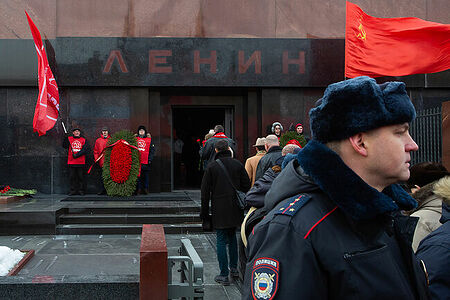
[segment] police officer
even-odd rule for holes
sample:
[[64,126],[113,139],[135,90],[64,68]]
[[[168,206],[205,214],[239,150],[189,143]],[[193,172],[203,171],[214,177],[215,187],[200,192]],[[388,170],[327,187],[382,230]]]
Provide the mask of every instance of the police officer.
[[247,252],[249,260],[247,264],[242,299],[338,299],[428,299],[425,274],[412,253],[411,242],[417,220],[400,214],[399,210],[411,210],[417,203],[395,182],[408,180],[410,153],[419,148],[409,134],[408,125],[415,117],[415,110],[406,92],[404,82],[390,82],[379,85],[370,77],[358,77],[330,85],[323,96],[309,113],[313,138],[285,168],[275,180],[265,199],[265,209],[268,213],[249,236]]

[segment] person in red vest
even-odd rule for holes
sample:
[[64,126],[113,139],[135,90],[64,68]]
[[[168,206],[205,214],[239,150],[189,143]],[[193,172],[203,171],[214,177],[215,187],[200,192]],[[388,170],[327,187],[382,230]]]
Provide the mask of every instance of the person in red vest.
[[137,194],[148,194],[150,166],[154,155],[155,150],[155,146],[152,142],[150,133],[147,132],[146,127],[142,125],[138,127],[138,133],[137,137],[138,147],[140,155],[140,159],[141,167],[140,176],[138,180]]
[[103,155],[98,162],[98,166],[100,170],[100,181],[102,186],[102,190],[97,194],[100,195],[104,195],[106,194],[106,190],[103,183],[102,176],[102,169],[104,162],[105,158],[103,152],[107,145],[110,137],[108,128],[104,126],[101,130],[101,136],[96,140],[93,153],[94,155],[94,161],[97,161],[98,158],[103,154]]
[[75,195],[77,194],[84,195],[84,169],[86,161],[86,154],[90,152],[90,148],[88,143],[86,139],[81,136],[81,131],[79,128],[75,127],[72,132],[72,136],[65,136],[63,142],[63,147],[68,149],[68,159],[67,163],[69,167],[70,177],[70,190],[69,195]]

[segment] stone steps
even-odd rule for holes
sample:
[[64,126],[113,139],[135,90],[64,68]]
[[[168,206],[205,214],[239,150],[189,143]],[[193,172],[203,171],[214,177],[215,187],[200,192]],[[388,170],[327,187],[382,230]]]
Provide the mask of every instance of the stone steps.
[[195,201],[186,193],[175,192],[125,198],[118,198],[102,196],[88,195],[82,197],[73,196],[60,199],[55,196],[48,196],[43,195],[23,200],[13,207],[0,211],[0,235],[11,235],[22,234],[26,235],[45,234],[49,235],[60,234],[119,234],[126,233],[140,235],[142,224],[163,224],[167,233],[183,234],[190,232],[197,233],[201,231],[201,221],[199,217],[200,210],[199,195],[195,195]]
[[142,207],[135,205],[100,206],[98,205],[90,207],[91,206],[86,206],[72,207],[64,208],[64,214],[130,214],[174,214],[199,213],[200,209],[198,206],[192,205],[166,205],[150,206],[142,206]]
[[[141,234],[142,230],[142,224],[65,224],[61,225],[56,225],[56,234],[60,235],[103,234]],[[164,228],[165,234],[180,234],[197,233],[202,232],[202,228],[201,223],[196,224],[163,224]]]
[[196,223],[201,222],[198,212],[197,214],[64,214],[59,217],[59,225],[70,224],[173,224]]
[[140,234],[142,229],[142,224],[163,224],[164,228],[166,234],[176,234],[197,233],[202,231],[201,221],[199,217],[200,207],[192,201],[171,201],[139,203],[135,202],[112,201],[106,202],[100,201],[95,203],[73,203],[61,210],[60,214],[58,215],[55,230],[57,234],[69,235],[86,234]]

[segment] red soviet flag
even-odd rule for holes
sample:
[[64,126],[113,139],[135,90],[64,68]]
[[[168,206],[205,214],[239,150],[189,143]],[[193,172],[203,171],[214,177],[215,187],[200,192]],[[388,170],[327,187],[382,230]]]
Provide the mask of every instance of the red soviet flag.
[[450,68],[450,24],[443,24],[426,21],[418,18],[377,18],[367,15],[355,4],[347,2],[346,13],[345,56],[345,76],[351,78],[358,76],[365,75],[372,77],[387,76],[399,76],[439,72]]
[[38,58],[38,69],[39,91],[39,95],[34,114],[33,125],[34,131],[38,132],[39,136],[43,135],[52,128],[57,120],[59,111],[59,97],[57,84],[47,61],[47,57],[43,43],[39,31],[31,19],[26,11],[25,11],[33,37]]

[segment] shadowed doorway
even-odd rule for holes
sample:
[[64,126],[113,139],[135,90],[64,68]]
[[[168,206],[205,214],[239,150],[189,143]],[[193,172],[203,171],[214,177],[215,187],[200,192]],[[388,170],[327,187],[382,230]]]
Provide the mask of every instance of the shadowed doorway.
[[[173,185],[174,189],[199,189],[201,182],[203,171],[202,165],[200,161],[199,151],[206,134],[217,124],[225,125],[226,122],[231,122],[231,108],[220,106],[202,106],[198,107],[186,106],[172,106],[173,126],[172,138],[173,160]],[[228,128],[226,134],[230,135]],[[231,128],[233,126],[224,126]]]

